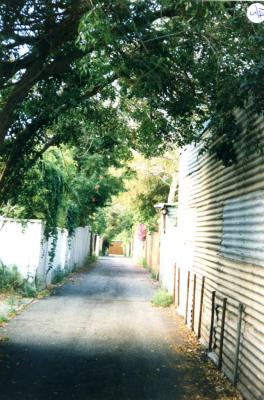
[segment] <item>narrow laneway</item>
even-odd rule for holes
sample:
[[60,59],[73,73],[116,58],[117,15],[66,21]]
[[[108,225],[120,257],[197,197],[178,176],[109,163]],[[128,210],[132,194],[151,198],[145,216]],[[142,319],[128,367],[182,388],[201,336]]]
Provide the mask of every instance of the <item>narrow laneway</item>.
[[54,295],[37,301],[1,330],[1,334],[10,337],[8,341],[2,343],[0,347],[0,400],[46,400],[50,399],[101,400],[149,400],[214,399],[218,398],[214,389],[206,380],[202,368],[184,354],[176,350],[181,345],[182,335],[179,331],[177,321],[168,311],[152,307],[150,300],[156,288],[156,284],[151,281],[145,270],[134,266],[125,258],[104,258],[89,272],[77,274],[74,280],[62,287],[56,289]]

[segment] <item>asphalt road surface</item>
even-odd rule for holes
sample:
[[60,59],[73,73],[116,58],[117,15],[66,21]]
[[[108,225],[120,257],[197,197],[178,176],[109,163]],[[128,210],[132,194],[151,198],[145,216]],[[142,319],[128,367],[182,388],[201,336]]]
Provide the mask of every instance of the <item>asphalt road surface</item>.
[[149,277],[146,271],[123,258],[108,257],[101,259],[91,271],[77,274],[74,280],[56,289],[53,295],[37,301],[0,330],[0,334],[8,336],[9,340],[0,344],[0,400],[45,400],[54,399],[65,400],[69,399],[82,400],[176,400],[217,399],[214,389],[207,383],[197,365],[184,354],[175,350],[175,343],[180,344],[182,338],[177,326],[177,319],[166,311],[152,306],[150,301],[157,286]]

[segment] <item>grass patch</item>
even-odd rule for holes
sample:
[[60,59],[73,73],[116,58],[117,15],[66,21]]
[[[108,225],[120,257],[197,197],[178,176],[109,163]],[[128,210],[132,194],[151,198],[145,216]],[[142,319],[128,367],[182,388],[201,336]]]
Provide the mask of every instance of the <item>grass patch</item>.
[[143,267],[144,268],[148,270],[149,268],[148,263],[147,265],[147,260],[143,257],[141,257],[138,261],[137,263],[138,265]]
[[18,271],[17,267],[15,266],[8,267],[4,265],[4,264],[0,262],[0,292],[5,292],[14,293],[19,295],[23,297],[35,297],[37,294],[37,290],[34,284],[30,280],[23,277]]
[[0,326],[8,321],[8,319],[6,317],[2,316],[0,316]]
[[52,279],[52,284],[56,284],[54,285],[61,283],[66,276],[67,274],[67,272],[62,270],[61,268],[58,268],[55,270],[54,271]]
[[159,272],[154,271],[148,264],[146,259],[143,257],[142,257],[138,260],[137,264],[145,269],[149,272],[152,279],[158,281],[159,279]]
[[51,293],[52,292],[48,289],[44,289],[40,291],[39,291],[37,295],[37,298],[40,299],[41,299],[50,295]]
[[152,304],[156,306],[163,307],[169,307],[173,302],[173,296],[169,294],[167,290],[165,289],[159,289],[155,294],[152,300]]

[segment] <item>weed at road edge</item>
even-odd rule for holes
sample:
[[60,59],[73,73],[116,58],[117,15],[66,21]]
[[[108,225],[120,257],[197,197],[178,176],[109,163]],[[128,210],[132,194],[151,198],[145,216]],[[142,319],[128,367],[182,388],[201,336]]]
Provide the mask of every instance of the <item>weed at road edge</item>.
[[167,290],[163,288],[161,289],[159,289],[155,294],[152,300],[152,304],[156,306],[163,307],[169,307],[173,302],[173,296],[169,294]]

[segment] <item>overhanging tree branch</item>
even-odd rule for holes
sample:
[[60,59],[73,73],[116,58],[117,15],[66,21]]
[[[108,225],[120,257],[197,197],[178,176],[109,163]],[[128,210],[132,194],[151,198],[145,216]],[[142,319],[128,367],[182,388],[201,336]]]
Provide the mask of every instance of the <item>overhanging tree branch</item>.
[[[44,78],[53,74],[55,70],[58,73],[60,67],[64,72],[68,64],[82,56],[83,53],[77,49],[70,54],[62,55],[57,51],[66,43],[72,41],[76,36],[80,19],[84,12],[90,8],[90,4],[84,0],[80,0],[72,3],[65,14],[65,18],[58,24],[43,34],[38,42],[29,55],[20,60],[15,60],[14,63],[2,62],[0,69],[4,79],[9,79],[22,69],[26,67],[26,71],[16,83],[8,96],[0,113],[0,118],[1,122],[0,129],[0,150],[3,145],[7,133],[13,121],[13,113],[17,105],[24,100],[35,83]],[[48,63],[48,57],[56,58],[53,62]]]
[[43,66],[41,62],[37,61],[32,66],[23,76],[10,95],[4,107],[0,113],[0,118],[1,122],[0,129],[0,150],[3,145],[7,132],[12,123],[13,119],[13,113],[17,105],[21,103],[27,96],[32,87],[39,81],[55,74],[63,74],[70,63],[81,57],[84,53],[77,49],[72,52],[55,60],[55,61],[45,66]]

